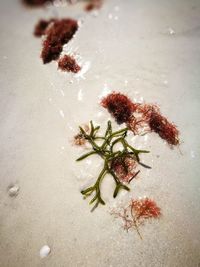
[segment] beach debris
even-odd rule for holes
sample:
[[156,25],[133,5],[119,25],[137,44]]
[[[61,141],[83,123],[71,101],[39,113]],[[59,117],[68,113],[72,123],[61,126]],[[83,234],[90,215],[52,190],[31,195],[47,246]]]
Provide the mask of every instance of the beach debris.
[[19,193],[20,188],[19,185],[15,184],[12,184],[8,186],[8,193],[10,197],[16,197]]
[[40,252],[39,253],[41,258],[45,258],[46,257],[50,254],[51,250],[49,246],[48,245],[44,245],[40,250]]

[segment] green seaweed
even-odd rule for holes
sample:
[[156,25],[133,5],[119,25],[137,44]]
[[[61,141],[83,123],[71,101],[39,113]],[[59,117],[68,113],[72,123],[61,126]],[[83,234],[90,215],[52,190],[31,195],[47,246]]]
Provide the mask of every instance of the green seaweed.
[[[91,144],[92,150],[78,158],[77,161],[83,160],[95,154],[99,155],[103,159],[104,163],[103,167],[95,183],[91,186],[81,191],[85,198],[86,198],[92,195],[93,197],[89,203],[94,204],[93,211],[99,204],[106,205],[101,195],[101,184],[104,178],[109,173],[113,178],[115,182],[115,189],[113,193],[113,198],[117,197],[118,193],[122,189],[129,191],[131,189],[121,182],[111,167],[111,163],[116,159],[121,158],[128,156],[128,157],[133,159],[139,163],[140,163],[139,155],[142,153],[149,153],[149,151],[136,149],[131,146],[126,140],[127,133],[129,128],[125,128],[118,131],[113,132],[112,128],[111,121],[108,121],[107,126],[106,132],[105,132],[104,136],[97,135],[100,128],[100,126],[95,127],[92,121],[90,121],[90,133],[88,133],[81,127],[79,127],[81,135]],[[115,145],[120,143],[122,146],[121,150],[114,151]],[[102,144],[101,142],[100,146],[98,140],[102,140]]]

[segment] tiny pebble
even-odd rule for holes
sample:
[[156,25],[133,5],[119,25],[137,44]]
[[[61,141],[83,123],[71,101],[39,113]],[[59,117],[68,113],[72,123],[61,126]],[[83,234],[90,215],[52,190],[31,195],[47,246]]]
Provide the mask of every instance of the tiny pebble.
[[8,187],[8,193],[10,197],[16,197],[18,195],[20,188],[18,185],[12,185]]
[[47,257],[50,253],[51,251],[50,247],[46,245],[44,245],[40,250],[40,257],[43,258]]

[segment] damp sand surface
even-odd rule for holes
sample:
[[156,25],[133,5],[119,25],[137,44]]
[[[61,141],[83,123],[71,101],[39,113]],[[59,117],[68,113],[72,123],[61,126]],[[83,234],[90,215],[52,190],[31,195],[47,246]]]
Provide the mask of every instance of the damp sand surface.
[[[82,3],[72,6],[48,6],[43,9],[27,9],[17,1],[7,0],[0,3],[0,126],[0,266],[7,267],[63,266],[106,267],[146,266],[159,267],[192,267],[200,265],[200,183],[199,163],[200,145],[199,141],[200,123],[199,119],[200,115],[199,103],[200,99],[200,4],[198,0],[153,1],[143,0],[107,0],[101,9],[90,13],[84,12]],[[162,114],[177,125],[181,133],[181,148],[172,150],[154,133],[141,137],[128,136],[129,140],[136,147],[152,151],[142,157],[143,162],[150,165],[152,169],[141,168],[139,178],[131,182],[131,193],[121,193],[118,199],[112,200],[114,184],[107,176],[102,186],[103,195],[106,205],[91,213],[87,200],[83,200],[79,190],[92,184],[102,165],[98,158],[94,157],[78,164],[74,160],[84,152],[71,144],[79,124],[85,123],[92,119],[103,127],[110,116],[99,104],[101,97],[114,90],[126,94],[133,100],[159,104]],[[79,21],[80,26],[74,38],[64,48],[63,54],[70,54],[76,58],[82,69],[76,74],[60,72],[54,62],[44,66],[39,56],[41,51],[41,40],[33,36],[34,27],[40,18],[48,19],[54,17],[70,17]],[[132,197],[136,198],[146,196],[154,199],[161,208],[163,215],[159,221],[148,224],[141,228],[142,242],[135,231],[125,232],[119,220],[114,219],[109,213],[109,209]],[[41,259],[40,250],[45,247],[45,257]],[[116,123],[112,120],[117,130]]]

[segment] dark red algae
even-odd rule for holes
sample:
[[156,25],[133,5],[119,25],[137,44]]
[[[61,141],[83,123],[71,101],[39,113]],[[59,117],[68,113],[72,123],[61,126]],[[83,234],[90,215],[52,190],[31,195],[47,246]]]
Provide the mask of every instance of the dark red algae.
[[133,104],[131,100],[126,96],[120,93],[115,93],[116,92],[109,94],[109,95],[102,99],[101,104],[103,107],[108,109],[108,110],[115,119],[116,120],[118,124],[120,124],[128,122],[132,114],[135,110],[135,104]]
[[22,0],[22,2],[28,6],[35,7],[39,7],[44,5],[48,3],[52,3],[54,1],[52,0]]
[[46,38],[43,43],[43,47],[41,55],[44,64],[48,63],[59,58],[63,48],[63,45],[68,43],[72,38],[78,29],[78,24],[76,20],[68,19],[55,20],[51,27],[47,30],[46,34]]
[[149,129],[146,130],[151,131],[157,133],[160,137],[168,142],[168,144],[173,145],[178,145],[179,143],[179,132],[177,128],[174,124],[170,122],[162,115],[158,106],[151,104],[138,104],[138,106],[136,112],[140,115],[139,119],[135,119],[133,115],[132,120],[129,124],[130,128],[134,129],[135,127],[135,132],[137,132],[139,128],[145,127],[145,125],[147,125]]
[[122,182],[130,183],[138,174],[141,171],[136,170],[137,166],[137,161],[131,157],[127,155],[124,155],[126,156],[116,158],[112,160],[111,164],[111,168],[119,180]]
[[34,30],[34,34],[36,37],[40,37],[45,34],[48,27],[52,22],[55,22],[55,19],[51,19],[47,20],[41,19],[36,25]]
[[171,145],[177,145],[179,144],[179,140],[178,135],[179,137],[179,132],[175,125],[171,123],[164,117],[159,113],[153,110],[150,117],[149,123],[150,129],[158,134],[161,138],[165,140]]
[[93,11],[92,10],[101,8],[101,7],[103,3],[103,1],[101,0],[90,0],[89,3],[87,3],[86,7],[85,5],[85,10],[89,12],[89,11]]
[[126,123],[128,128],[135,134],[140,134],[141,130],[145,129],[150,132],[154,132],[158,134],[161,138],[167,141],[169,145],[179,145],[179,132],[176,126],[172,123],[168,121],[165,117],[161,115],[160,110],[157,105],[150,104],[146,104],[134,103],[126,96],[120,93],[114,92],[102,99],[101,105],[108,110],[119,124]]
[[77,64],[75,59],[72,57],[68,55],[65,55],[59,59],[58,64],[58,68],[63,71],[71,72],[76,73],[80,71],[81,69],[81,67]]

